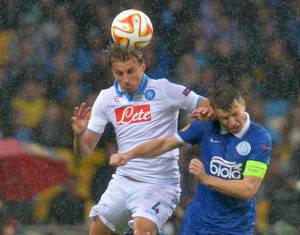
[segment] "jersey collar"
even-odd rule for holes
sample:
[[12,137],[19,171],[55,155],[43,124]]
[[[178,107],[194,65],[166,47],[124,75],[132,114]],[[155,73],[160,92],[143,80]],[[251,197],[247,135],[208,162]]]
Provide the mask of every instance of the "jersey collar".
[[[129,101],[132,101],[133,99],[133,94],[125,93],[123,92],[119,83],[117,80],[115,80],[114,85],[114,87],[118,96],[120,97],[124,95],[126,96]],[[143,94],[146,88],[149,78],[146,74],[144,74],[141,82],[138,88],[135,93],[136,94]]]
[[[235,133],[235,135],[233,132],[233,135],[240,139],[243,138],[243,137],[248,130],[250,126],[250,117],[248,113],[246,112],[245,111],[246,115],[246,121],[243,126],[240,132],[239,133]],[[227,134],[229,133],[222,125],[221,128],[220,133],[223,134]]]

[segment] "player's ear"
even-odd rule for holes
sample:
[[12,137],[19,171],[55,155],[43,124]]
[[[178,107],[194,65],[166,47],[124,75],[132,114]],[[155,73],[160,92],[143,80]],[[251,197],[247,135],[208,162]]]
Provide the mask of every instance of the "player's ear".
[[147,66],[145,65],[147,64],[143,63],[142,66],[143,71],[145,71]]

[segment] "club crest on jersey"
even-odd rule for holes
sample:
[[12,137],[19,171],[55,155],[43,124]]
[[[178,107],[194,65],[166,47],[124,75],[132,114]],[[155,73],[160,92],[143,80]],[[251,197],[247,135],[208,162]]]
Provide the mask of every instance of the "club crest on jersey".
[[249,154],[251,150],[251,146],[249,142],[245,141],[243,141],[239,143],[236,147],[237,152],[241,155],[244,156],[248,155]]
[[150,101],[151,100],[153,100],[155,96],[155,91],[152,89],[150,89],[146,91],[145,94],[145,98]]
[[151,113],[150,104],[144,104],[146,105],[128,106],[122,107],[115,109],[116,124],[119,125],[123,125],[141,122],[147,122],[152,120]]

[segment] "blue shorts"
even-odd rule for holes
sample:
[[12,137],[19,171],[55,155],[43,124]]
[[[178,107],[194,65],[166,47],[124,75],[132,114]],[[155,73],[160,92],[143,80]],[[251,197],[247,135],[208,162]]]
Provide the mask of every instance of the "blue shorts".
[[241,232],[224,232],[216,231],[215,229],[208,226],[203,226],[194,223],[193,219],[189,219],[191,218],[187,216],[184,216],[183,220],[180,227],[180,231],[179,234],[182,235],[253,235],[254,233],[254,227],[251,227],[251,229],[247,231]]

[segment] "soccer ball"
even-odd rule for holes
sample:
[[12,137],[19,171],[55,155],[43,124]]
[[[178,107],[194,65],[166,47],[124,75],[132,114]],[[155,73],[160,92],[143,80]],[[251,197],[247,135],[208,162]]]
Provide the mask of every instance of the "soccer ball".
[[114,19],[112,23],[111,30],[112,37],[115,43],[119,46],[125,49],[135,49],[144,47],[149,44],[152,37],[153,31],[152,23],[147,15],[141,11],[132,9],[121,12]]

